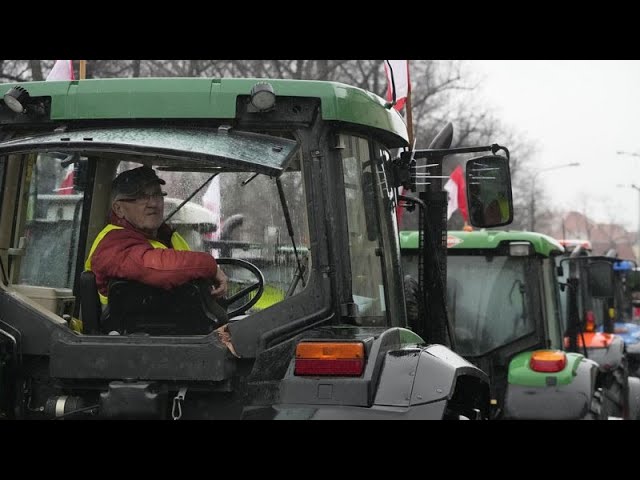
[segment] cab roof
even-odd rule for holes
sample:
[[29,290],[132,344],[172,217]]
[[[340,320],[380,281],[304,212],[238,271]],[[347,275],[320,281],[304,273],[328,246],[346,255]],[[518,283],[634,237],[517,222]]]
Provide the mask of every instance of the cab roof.
[[377,95],[359,88],[336,82],[278,79],[240,78],[124,78],[120,79],[98,79],[67,81],[24,82],[17,84],[0,84],[0,106],[4,107],[2,98],[13,86],[19,86],[27,90],[31,97],[51,97],[50,120],[147,119],[227,119],[236,117],[236,100],[239,95],[249,95],[252,87],[258,82],[269,82],[273,87],[277,96],[320,98],[323,120],[345,122],[379,129],[392,133],[395,140],[389,147],[408,147],[408,133],[403,119],[395,109],[385,107],[385,101]]
[[[463,250],[464,249],[497,249],[502,242],[515,241],[526,241],[531,243],[536,253],[546,256],[563,253],[565,248],[555,239],[547,235],[535,232],[517,231],[481,230],[471,232],[461,231],[449,231],[447,241],[449,249]],[[404,231],[400,233],[400,240],[401,248],[406,249],[418,249],[418,232],[414,231]]]

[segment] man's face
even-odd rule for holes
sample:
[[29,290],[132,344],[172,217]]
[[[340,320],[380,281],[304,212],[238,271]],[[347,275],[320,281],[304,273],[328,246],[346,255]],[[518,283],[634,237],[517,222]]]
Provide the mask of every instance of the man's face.
[[162,223],[164,216],[164,198],[159,184],[151,184],[142,189],[135,199],[121,199],[114,202],[113,209],[117,216],[126,220],[138,229],[146,233],[155,233]]

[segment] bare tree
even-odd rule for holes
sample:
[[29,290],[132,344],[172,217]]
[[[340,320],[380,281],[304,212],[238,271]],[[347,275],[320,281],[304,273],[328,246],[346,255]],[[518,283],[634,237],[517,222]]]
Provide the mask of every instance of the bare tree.
[[31,76],[32,80],[36,81],[40,81],[44,80],[44,77],[42,71],[42,67],[41,60],[30,60]]
[[31,61],[27,60],[0,60],[0,80],[7,82],[20,82],[32,80]]
[[[508,146],[511,152],[511,165],[516,219],[522,219],[527,191],[525,187],[528,167],[536,147],[520,134],[507,128],[496,119],[490,106],[477,104],[474,100],[474,94],[479,84],[468,74],[465,62],[454,60],[411,60],[412,98],[414,129],[418,147],[424,148],[441,128],[450,120],[457,127],[453,146],[466,146],[481,143],[498,143]],[[232,77],[283,78],[336,81],[362,88],[384,97],[387,88],[383,60],[88,60],[87,65],[87,78],[142,77],[210,77],[217,78]],[[43,79],[53,65],[53,60],[0,60],[0,81],[20,82],[35,79]],[[445,172],[450,172],[456,165],[455,161],[447,164]],[[540,211],[544,213],[542,203]]]

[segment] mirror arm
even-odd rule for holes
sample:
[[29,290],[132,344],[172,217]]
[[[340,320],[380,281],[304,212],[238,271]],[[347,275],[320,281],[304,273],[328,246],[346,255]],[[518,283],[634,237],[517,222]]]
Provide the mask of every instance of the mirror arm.
[[507,148],[497,144],[493,144],[488,146],[468,147],[463,147],[443,149],[426,149],[403,152],[402,151],[401,158],[411,158],[418,159],[423,158],[434,159],[443,157],[447,155],[469,153],[491,152],[495,154],[500,150],[504,150],[506,154],[507,160],[509,160],[509,152]]
[[391,186],[397,188],[402,186],[406,189],[413,191],[416,191],[415,179],[416,171],[415,173],[416,161],[409,155],[404,154],[410,152],[403,152],[400,157],[391,161],[391,168],[388,170],[389,176],[388,180]]
[[508,148],[497,144],[493,144],[491,147],[491,152],[495,155],[498,151],[503,150],[505,153],[507,161],[510,161],[510,154]]
[[418,204],[421,208],[426,209],[426,204],[420,199],[416,197],[401,195],[397,195],[398,203],[401,201],[406,202],[403,206],[409,211],[413,211]]

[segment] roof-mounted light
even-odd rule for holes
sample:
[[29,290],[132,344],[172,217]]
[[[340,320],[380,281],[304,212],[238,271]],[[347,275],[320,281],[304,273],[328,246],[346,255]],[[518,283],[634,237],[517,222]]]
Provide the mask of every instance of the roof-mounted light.
[[25,113],[26,111],[25,105],[29,99],[29,95],[27,91],[23,87],[19,86],[15,86],[10,89],[7,93],[5,93],[3,98],[5,103],[10,109],[16,113]]
[[576,247],[580,246],[586,250],[592,251],[592,245],[589,240],[571,239],[561,239],[557,241],[564,247],[567,252],[573,251]]
[[509,256],[528,256],[532,254],[532,245],[528,242],[509,242]]
[[533,352],[530,361],[530,368],[535,372],[554,373],[562,371],[565,367],[567,363],[567,358],[564,352],[557,350],[539,350]]
[[264,82],[258,82],[252,88],[250,94],[250,100],[252,105],[259,111],[267,111],[274,108],[276,100],[275,92],[271,84]]
[[621,260],[623,261],[618,261],[614,262],[613,266],[613,270],[616,271],[627,271],[632,270],[634,269],[634,265],[631,261],[625,260]]

